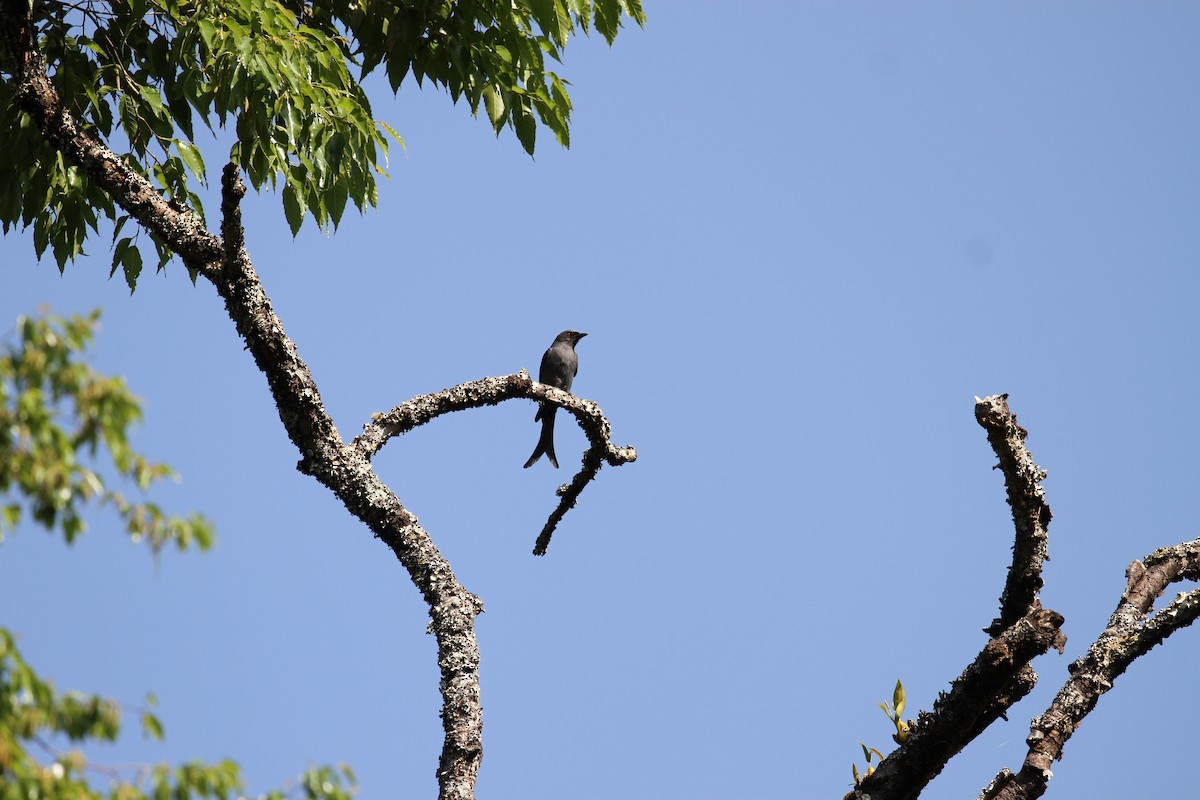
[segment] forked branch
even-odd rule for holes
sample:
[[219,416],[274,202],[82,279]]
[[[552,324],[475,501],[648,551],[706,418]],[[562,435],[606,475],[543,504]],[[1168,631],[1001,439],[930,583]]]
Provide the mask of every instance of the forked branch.
[[991,637],[974,660],[936,701],[931,712],[921,712],[910,726],[907,741],[894,751],[845,798],[881,800],[914,800],[950,759],[1031,691],[1037,679],[1029,662],[1052,648],[1062,653],[1066,640],[1060,629],[1064,620],[1059,613],[1042,608],[1036,594],[1042,585],[1041,569],[1046,556],[1046,529],[1051,517],[1040,482],[1045,476],[1025,446],[1026,433],[1008,407],[1006,394],[976,400],[976,418],[987,434],[1004,476],[1015,527],[1014,557],[1003,592],[999,617],[984,630]]
[[1068,667],[1070,676],[1045,712],[1033,720],[1027,743],[1029,750],[1021,770],[1015,775],[1005,769],[980,797],[989,800],[1031,800],[1044,794],[1052,774],[1051,763],[1060,758],[1066,742],[1128,666],[1176,631],[1193,623],[1200,614],[1200,589],[1182,592],[1154,614],[1153,605],[1171,583],[1183,580],[1200,581],[1200,538],[1189,542],[1156,550],[1141,561],[1134,560],[1127,569],[1125,589],[1106,627],[1084,655]]
[[401,435],[442,415],[471,408],[479,408],[518,398],[548,402],[566,410],[576,418],[590,445],[582,457],[582,468],[569,483],[558,490],[560,501],[540,533],[533,551],[535,555],[544,555],[553,532],[568,510],[573,507],[583,489],[597,474],[604,463],[615,466],[636,461],[638,452],[631,446],[616,447],[611,440],[611,425],[599,407],[593,402],[532,380],[525,370],[518,373],[468,382],[434,393],[413,398],[384,413],[375,415],[351,445],[368,461],[392,438]]
[[[846,798],[915,798],[956,753],[1030,691],[1037,679],[1029,662],[1052,647],[1063,652],[1062,615],[1042,608],[1038,597],[1047,550],[1047,528],[1052,516],[1040,483],[1046,477],[1025,447],[1026,431],[1018,425],[1004,394],[976,401],[976,415],[998,457],[1004,476],[1015,529],[1014,555],[1000,604],[1000,614],[986,630],[992,637],[975,660],[935,703],[932,712],[922,712],[911,726],[908,741],[883,760]],[[979,794],[979,800],[1033,800],[1046,792],[1053,761],[1061,757],[1066,741],[1128,666],[1176,631],[1193,623],[1200,614],[1200,588],[1182,592],[1155,613],[1153,606],[1172,582],[1200,580],[1200,543],[1199,539],[1156,551],[1129,566],[1125,588],[1107,626],[1083,656],[1068,667],[1069,677],[1047,710],[1033,720],[1024,764],[1017,774],[1005,769]]]

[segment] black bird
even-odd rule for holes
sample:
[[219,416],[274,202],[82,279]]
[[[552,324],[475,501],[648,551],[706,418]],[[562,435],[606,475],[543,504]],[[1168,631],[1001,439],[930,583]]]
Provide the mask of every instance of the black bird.
[[[587,334],[568,330],[559,334],[543,356],[539,372],[539,382],[564,390],[569,392],[578,369],[578,358],[574,347]],[[555,468],[558,468],[553,439],[555,415],[558,407],[550,404],[541,404],[534,420],[542,422],[542,428],[537,447],[523,467],[530,468],[544,453]]]

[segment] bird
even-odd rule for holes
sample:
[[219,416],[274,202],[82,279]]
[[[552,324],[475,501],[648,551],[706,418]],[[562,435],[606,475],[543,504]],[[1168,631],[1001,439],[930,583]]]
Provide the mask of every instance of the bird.
[[[560,333],[542,357],[539,373],[539,382],[569,392],[578,370],[578,359],[575,348],[579,341],[588,334],[569,330]],[[558,465],[553,443],[554,423],[557,407],[548,403],[541,403],[534,420],[542,422],[542,429],[536,448],[523,467],[528,468],[538,461],[544,453],[556,470]]]

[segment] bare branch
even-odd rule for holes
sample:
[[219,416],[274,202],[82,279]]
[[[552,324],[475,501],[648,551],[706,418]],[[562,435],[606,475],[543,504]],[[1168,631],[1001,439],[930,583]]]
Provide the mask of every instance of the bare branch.
[[427,602],[438,647],[444,740],[438,775],[441,799],[462,800],[472,797],[482,754],[482,711],[479,680],[479,651],[474,629],[474,617],[483,611],[482,601],[463,587],[427,532],[375,472],[359,448],[345,444],[323,406],[316,383],[275,313],[247,256],[227,261],[222,272],[205,275],[211,279],[270,387],[286,431],[303,456],[298,468],[327,487],[394,552]]
[[364,425],[363,432],[350,444],[369,461],[391,439],[414,429],[444,414],[493,405],[510,399],[535,396],[531,392],[532,387],[538,386],[523,369],[519,373],[493,378],[486,378],[461,384],[438,392],[415,397],[384,413],[374,415],[371,421]]
[[614,466],[635,461],[638,453],[632,446],[618,447],[611,443],[611,425],[597,404],[535,381],[523,370],[518,373],[468,382],[436,393],[415,397],[385,413],[376,415],[350,445],[369,460],[391,439],[447,413],[493,405],[516,397],[548,402],[567,410],[575,417],[589,441],[589,448],[584,452],[582,468],[569,483],[559,488],[560,501],[540,533],[533,551],[534,555],[544,555],[553,532],[568,510],[573,508],[586,485],[596,477],[604,462]]
[[635,461],[638,455],[632,446],[618,447],[611,443],[611,426],[597,404],[551,386],[533,381],[525,370],[513,374],[468,382],[434,393],[415,397],[384,413],[375,415],[352,444],[368,461],[392,438],[414,429],[444,414],[498,404],[507,400],[521,398],[548,402],[569,411],[578,421],[593,449],[599,450],[602,459],[615,466]]
[[866,777],[846,798],[870,798],[874,800],[911,800],[919,796],[925,787],[944,767],[948,761],[1032,689],[1037,679],[1028,663],[1052,647],[1061,652],[1066,640],[1061,631],[1063,617],[1054,611],[1039,609],[1021,619],[987,643],[971,665],[951,685],[950,691],[940,694],[931,712],[922,712],[911,726],[908,741],[884,759],[874,773]]
[[596,477],[603,464],[603,457],[597,449],[593,447],[585,451],[582,462],[583,466],[570,483],[560,486],[556,493],[560,498],[559,504],[551,514],[535,542],[533,554],[540,556],[545,555],[552,536],[558,525],[569,510],[574,507],[584,487]]
[[1126,571],[1126,588],[1107,626],[1083,656],[1069,666],[1070,676],[1047,710],[1033,721],[1028,740],[1029,752],[1019,773],[999,776],[993,783],[1001,786],[992,796],[999,800],[1030,800],[1043,794],[1052,775],[1051,764],[1061,757],[1063,748],[1082,721],[1130,664],[1176,631],[1193,623],[1200,614],[1200,589],[1182,593],[1150,617],[1154,602],[1175,580],[1200,580],[1200,539],[1154,551],[1142,561],[1134,561]]
[[611,425],[600,409],[595,403],[568,395],[570,402],[556,402],[564,392],[545,386],[547,399],[560,405],[571,413],[578,421],[589,441],[589,447],[583,455],[581,469],[568,484],[561,486],[557,491],[560,501],[540,533],[533,549],[533,555],[545,555],[551,538],[558,524],[569,510],[574,507],[584,487],[595,478],[604,463],[616,466],[636,461],[638,454],[632,446],[616,447],[611,442]]
[[1044,561],[1048,560],[1048,527],[1052,514],[1040,483],[1046,476],[1045,471],[1038,467],[1024,444],[1028,432],[1017,424],[1016,416],[1010,411],[1006,394],[976,400],[975,414],[978,422],[987,431],[988,439],[999,459],[999,467],[1004,474],[1009,504],[1011,508],[1016,534],[1013,552],[1013,560],[1001,598],[999,615],[984,631],[990,635],[995,636],[1021,617],[1040,607],[1037,596],[1043,585],[1042,568]]
[[1014,556],[1001,600],[1001,615],[985,630],[991,637],[976,658],[936,701],[931,712],[921,712],[909,728],[908,740],[881,762],[846,798],[871,798],[875,800],[910,800],[917,797],[948,761],[1034,688],[1037,678],[1029,662],[1052,648],[1062,652],[1067,640],[1060,630],[1064,620],[1059,613],[1042,608],[1036,594],[1042,585],[1041,566],[1046,558],[1047,526],[1051,515],[1040,482],[1046,474],[1035,464],[1024,444],[1027,432],[1019,426],[1007,403],[1007,394],[976,400],[975,414],[999,458],[1013,512],[1015,533]]

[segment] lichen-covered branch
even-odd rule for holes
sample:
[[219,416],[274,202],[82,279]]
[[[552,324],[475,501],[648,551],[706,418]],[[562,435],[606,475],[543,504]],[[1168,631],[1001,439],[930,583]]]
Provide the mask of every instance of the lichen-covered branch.
[[520,398],[550,402],[570,412],[577,420],[590,444],[582,459],[583,466],[570,483],[559,488],[560,501],[540,533],[533,551],[534,555],[544,555],[553,532],[568,510],[574,506],[585,486],[595,478],[604,462],[616,466],[637,460],[637,451],[631,446],[618,447],[611,442],[611,425],[597,404],[548,385],[536,382],[523,370],[518,373],[468,382],[442,391],[413,398],[385,413],[375,415],[351,445],[367,459],[372,458],[389,440],[447,413],[497,404],[509,399]]
[[1000,614],[985,631],[991,635],[995,635],[1038,606],[1037,596],[1043,585],[1042,566],[1048,558],[1048,527],[1052,514],[1040,482],[1045,478],[1045,473],[1034,461],[1025,445],[1027,431],[1018,425],[1016,415],[1010,411],[1006,394],[976,400],[975,414],[978,422],[987,432],[988,440],[999,459],[999,467],[1005,478],[1007,501],[1011,508],[1016,534],[1013,550],[1013,559],[1000,601]]
[[246,192],[246,188],[241,179],[241,173],[237,164],[229,163],[222,170],[222,200],[221,204],[222,218],[221,228],[225,263],[230,264],[249,258],[244,251],[244,231],[241,214],[240,203]]
[[1052,776],[1051,763],[1061,757],[1064,746],[1082,721],[1130,664],[1176,631],[1192,624],[1200,614],[1200,589],[1181,593],[1156,613],[1152,613],[1154,603],[1171,583],[1182,580],[1200,580],[1200,539],[1154,551],[1142,561],[1134,561],[1126,571],[1126,587],[1105,629],[1082,657],[1069,666],[1070,676],[1046,711],[1033,720],[1027,743],[1030,748],[1021,770],[1015,775],[1007,771],[1001,773],[985,793],[989,800],[1031,800],[1043,795]]
[[417,428],[444,414],[498,404],[507,400],[520,398],[549,402],[570,412],[575,416],[593,448],[599,451],[601,458],[614,466],[635,461],[638,455],[632,446],[619,447],[612,444],[610,423],[596,404],[551,386],[534,381],[525,370],[517,373],[467,382],[441,391],[412,398],[386,412],[374,415],[371,421],[365,424],[363,431],[351,444],[370,460],[390,439]]
[[936,701],[930,712],[921,712],[910,726],[907,741],[887,757],[846,798],[881,800],[910,800],[917,797],[948,761],[1034,688],[1037,678],[1029,662],[1052,648],[1062,652],[1067,641],[1061,630],[1064,619],[1059,613],[1041,607],[1037,594],[1042,585],[1041,568],[1046,552],[1047,527],[1051,514],[1039,482],[1045,475],[1024,446],[1025,433],[1008,407],[1006,394],[976,401],[976,415],[1000,461],[1013,514],[1015,532],[1014,557],[1001,600],[1001,615],[984,631],[992,636],[975,659]]
[[596,477],[604,462],[602,454],[593,446],[585,451],[582,461],[582,467],[569,483],[560,486],[556,493],[560,499],[558,504],[547,520],[535,543],[533,554],[540,556],[546,554],[552,535],[567,512],[575,506],[584,487]]
[[[1029,662],[1052,647],[1063,653],[1062,615],[1042,608],[1039,599],[1051,512],[1040,483],[1045,476],[1025,447],[1026,431],[1018,425],[1004,394],[976,401],[976,417],[988,435],[1004,475],[1015,528],[1014,556],[1001,602],[1000,615],[985,631],[993,636],[975,660],[936,701],[931,712],[921,712],[910,728],[907,742],[890,754],[846,798],[889,800],[916,798],[947,761],[1032,689],[1037,679]],[[1200,590],[1184,591],[1155,613],[1152,606],[1171,583],[1181,580],[1200,580],[1200,544],[1200,540],[1163,548],[1130,565],[1124,592],[1105,629],[1084,655],[1068,667],[1070,676],[1048,709],[1032,722],[1027,758],[1018,774],[1003,769],[979,796],[979,800],[1031,800],[1045,793],[1054,760],[1060,758],[1066,741],[1129,665],[1177,630],[1192,624],[1200,614]]]
[[846,798],[881,800],[914,800],[953,757],[997,719],[1003,718],[1008,709],[1031,691],[1037,679],[1028,663],[1051,648],[1062,651],[1066,640],[1061,632],[1062,616],[1050,610],[1040,609],[1019,620],[987,643],[975,659],[936,701],[931,712],[922,712],[910,727],[908,741],[890,754]]

